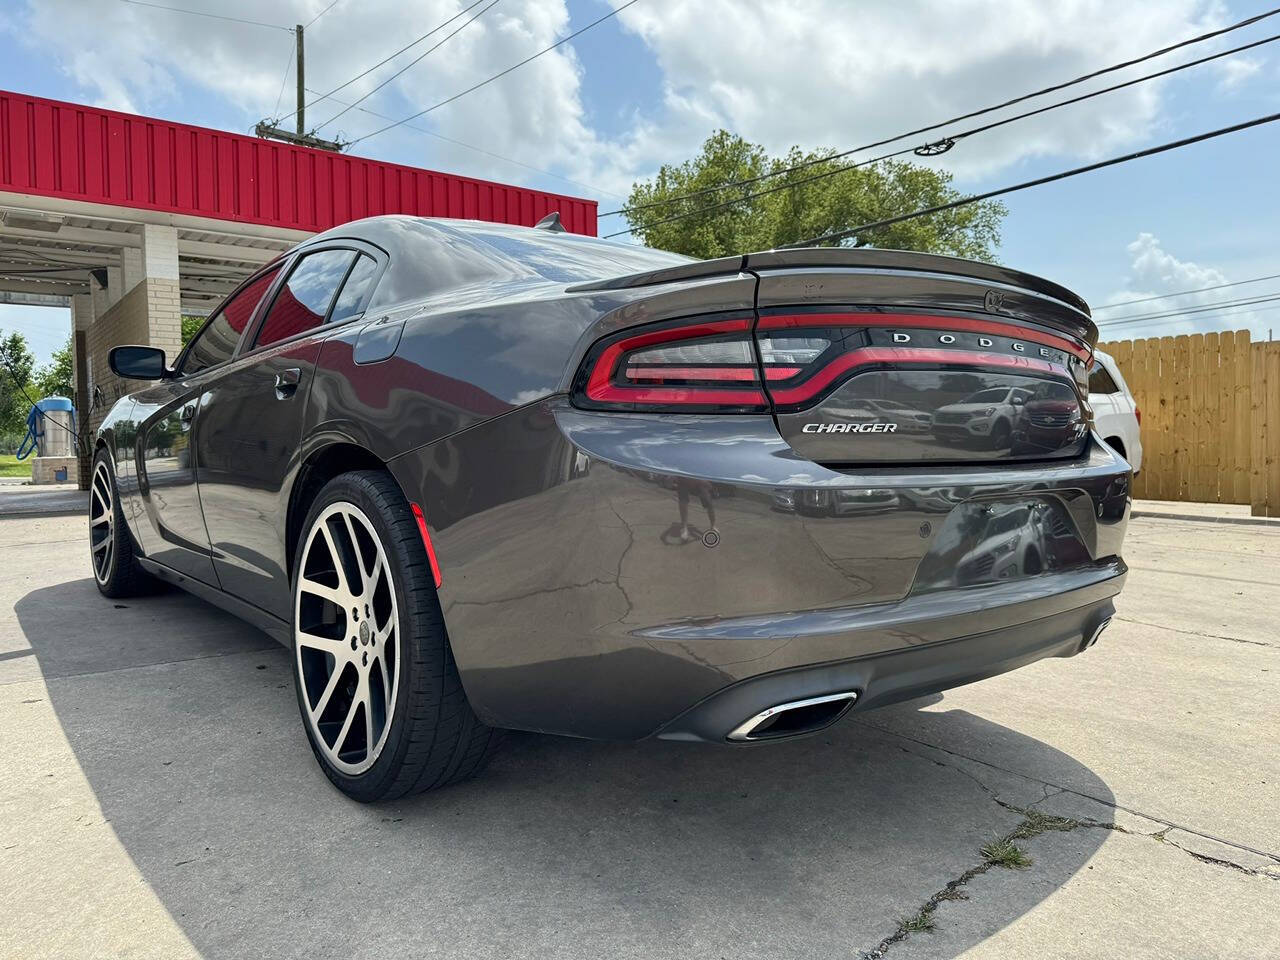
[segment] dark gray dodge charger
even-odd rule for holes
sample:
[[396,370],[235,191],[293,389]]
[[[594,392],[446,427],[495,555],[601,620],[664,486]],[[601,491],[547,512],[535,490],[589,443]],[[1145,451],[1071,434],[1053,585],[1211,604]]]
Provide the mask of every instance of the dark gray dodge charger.
[[90,535],[94,577],[105,596],[127,596],[166,580],[237,614],[290,646],[302,723],[319,764],[339,789],[362,802],[389,799],[470,777],[484,766],[505,727],[600,739],[662,738],[751,744],[813,733],[843,716],[1087,649],[1107,624],[1127,569],[1119,554],[1130,505],[1130,467],[1093,433],[1086,386],[1097,330],[1082,299],[1048,280],[989,264],[889,250],[797,249],[702,261],[566,233],[552,220],[535,228],[387,216],[343,225],[306,241],[245,281],[170,365],[155,347],[116,347],[109,362],[119,377],[153,382],[117,402],[99,431],[92,476]]

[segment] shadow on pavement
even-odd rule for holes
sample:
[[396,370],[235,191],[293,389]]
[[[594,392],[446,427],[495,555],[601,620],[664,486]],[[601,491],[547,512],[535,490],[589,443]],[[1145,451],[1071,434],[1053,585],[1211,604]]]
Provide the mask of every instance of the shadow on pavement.
[[[746,748],[656,742],[606,744],[514,733],[504,753],[474,782],[397,804],[366,807],[349,802],[329,785],[306,748],[284,649],[192,597],[176,594],[127,601],[128,625],[108,619],[115,609],[84,579],[30,592],[15,605],[19,622],[40,663],[59,722],[104,813],[138,870],[191,942],[208,956],[773,957],[855,956],[874,947],[935,891],[980,861],[978,846],[1010,830],[1021,819],[993,799],[1027,804],[1042,797],[1041,785],[943,754],[891,732],[923,715],[910,704],[866,715],[876,726],[847,722],[808,740]],[[1029,768],[1066,771],[1098,798],[1112,799],[1107,785],[1061,752],[962,710],[927,714],[980,756],[984,743],[999,742],[1002,756],[1021,755]],[[1065,882],[1104,840],[1106,831],[1090,830],[1075,859],[1031,869],[1044,896]]]

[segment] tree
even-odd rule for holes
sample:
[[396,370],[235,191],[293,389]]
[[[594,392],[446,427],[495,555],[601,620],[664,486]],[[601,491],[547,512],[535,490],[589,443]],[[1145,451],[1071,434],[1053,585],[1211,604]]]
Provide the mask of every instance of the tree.
[[181,317],[181,342],[183,346],[189,343],[192,338],[198,332],[208,318],[201,316],[183,314]]
[[25,431],[27,415],[31,405],[22,392],[31,393],[30,385],[35,359],[29,349],[25,338],[21,333],[14,331],[5,336],[0,334],[0,434],[11,434]]
[[74,399],[74,374],[72,338],[69,336],[65,344],[53,353],[50,363],[40,368],[35,374],[34,383],[36,391],[33,395],[34,400],[49,396],[62,396]]
[[[959,199],[962,195],[950,186],[952,175],[894,159],[859,168],[849,159],[828,159],[836,151],[823,149],[807,153],[794,146],[785,156],[769,157],[763,148],[721,129],[706,140],[698,156],[679,165],[664,165],[653,180],[634,183],[627,204],[632,231],[647,245],[704,259],[773,248]],[[986,201],[872,230],[844,242],[845,246],[893,248],[947,254],[992,261],[1006,209],[1000,202]],[[769,173],[812,161],[812,166],[739,187],[732,187],[684,200],[664,201],[700,190]],[[762,190],[773,190],[766,195],[722,206],[728,202]],[[668,223],[660,222],[677,214],[691,214]],[[832,175],[802,183],[824,172]]]

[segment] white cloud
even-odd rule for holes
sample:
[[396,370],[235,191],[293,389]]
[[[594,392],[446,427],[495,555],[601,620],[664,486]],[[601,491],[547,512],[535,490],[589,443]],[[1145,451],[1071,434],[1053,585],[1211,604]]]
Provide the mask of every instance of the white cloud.
[[[779,152],[792,145],[849,147],[966,111],[1142,53],[1229,21],[1218,0],[1068,0],[1050,5],[1036,0],[883,0],[805,0],[789,4],[771,0],[642,0],[617,15],[622,28],[640,36],[662,72],[661,91],[638,91],[630,131],[612,139],[593,128],[582,103],[586,77],[573,45],[600,42],[605,27],[541,57],[526,67],[415,122],[439,133],[618,194],[665,161],[686,159],[715,127],[724,126]],[[153,112],[177,100],[175,85],[192,85],[241,109],[246,125],[274,110],[292,41],[288,33],[103,0],[31,0],[10,32],[52,58],[101,105]],[[546,47],[570,28],[565,0],[505,0],[368,101],[366,107],[396,118],[436,102]],[[1097,157],[1146,139],[1161,123],[1162,85],[1148,83],[975,138],[934,162],[963,176],[986,175],[1036,156]],[[307,31],[308,87],[327,89],[461,10],[466,0],[343,0]],[[517,182],[533,176],[520,168],[402,127],[359,146],[360,151]],[[214,5],[186,0],[221,15],[282,23],[307,22],[327,0],[268,4],[235,0]],[[383,125],[381,120],[352,110],[336,124],[350,138]],[[342,90],[342,99],[365,93],[407,57]],[[1238,63],[1222,74],[1222,84],[1247,82],[1250,66]],[[1168,58],[1095,83],[1095,87],[1174,62]],[[623,0],[605,0],[578,13],[579,24]],[[327,102],[308,109],[313,124],[338,110]],[[419,53],[473,14],[468,14],[414,51]],[[290,78],[281,110],[293,102]]]
[[[1110,294],[1101,305],[1094,304],[1095,320],[1099,323],[1102,340],[1128,339],[1230,329],[1252,329],[1256,333],[1265,329],[1268,322],[1266,310],[1249,311],[1244,306],[1228,307],[1222,312],[1209,310],[1180,317],[1155,317],[1142,321],[1111,323],[1129,317],[1176,312],[1267,295],[1275,286],[1245,284],[1213,290],[1204,289],[1247,278],[1230,277],[1220,269],[1181,259],[1164,249],[1156,235],[1144,232],[1126,247],[1130,260],[1129,277],[1123,288]],[[1163,298],[1140,303],[1129,302],[1158,296]],[[1260,308],[1270,308],[1274,304],[1260,304]]]

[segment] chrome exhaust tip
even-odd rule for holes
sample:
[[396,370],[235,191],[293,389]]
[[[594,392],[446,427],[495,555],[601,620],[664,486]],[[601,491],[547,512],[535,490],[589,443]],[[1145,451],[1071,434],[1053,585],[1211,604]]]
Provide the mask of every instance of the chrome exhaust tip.
[[1081,649],[1088,649],[1094,645],[1104,630],[1110,625],[1112,618],[1107,616],[1099,623]]
[[839,719],[853,704],[859,696],[858,691],[846,691],[828,695],[787,702],[771,707],[751,717],[728,734],[727,739],[736,742],[747,742],[792,737],[812,732],[827,726]]

